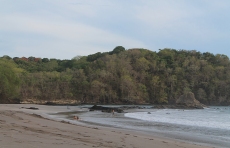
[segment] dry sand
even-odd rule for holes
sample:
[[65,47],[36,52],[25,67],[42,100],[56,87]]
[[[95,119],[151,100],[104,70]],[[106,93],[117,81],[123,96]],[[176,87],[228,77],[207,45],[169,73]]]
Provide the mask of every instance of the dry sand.
[[[19,104],[21,105],[0,105],[0,148],[64,148],[62,147],[71,148],[90,148],[94,147],[105,148],[204,148],[207,146],[201,146],[197,144],[174,140],[173,139],[161,138],[151,135],[134,131],[123,130],[115,128],[107,128],[96,126],[80,125],[72,124],[65,122],[57,121],[49,119],[44,118],[38,115],[45,111],[48,112],[53,112],[57,111],[57,108],[51,106],[25,105]],[[30,107],[28,106],[38,107],[40,110],[33,110],[22,108],[20,107]]]

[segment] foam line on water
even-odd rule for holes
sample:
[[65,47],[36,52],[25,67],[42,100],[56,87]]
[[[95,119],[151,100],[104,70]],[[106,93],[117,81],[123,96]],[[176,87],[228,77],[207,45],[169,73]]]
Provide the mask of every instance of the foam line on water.
[[202,127],[215,128],[230,130],[230,115],[228,110],[216,110],[212,109],[198,110],[185,110],[166,109],[162,110],[152,111],[150,115],[149,112],[144,112],[126,113],[125,116],[131,118],[153,122],[169,123],[174,124],[192,126]]

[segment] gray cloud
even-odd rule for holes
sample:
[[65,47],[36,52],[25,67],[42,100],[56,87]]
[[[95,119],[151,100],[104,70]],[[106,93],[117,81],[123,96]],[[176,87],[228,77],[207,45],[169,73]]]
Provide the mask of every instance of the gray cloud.
[[55,1],[51,0],[31,1],[23,0],[12,3],[9,1],[0,2],[0,12],[1,23],[0,24],[0,38],[2,41],[0,45],[0,54],[4,55],[9,54],[13,56],[34,56],[66,59],[70,59],[76,55],[85,55],[92,54],[96,52],[103,52],[112,50],[116,45],[121,45],[127,48],[141,47],[155,50],[166,47],[180,49],[195,49],[205,53],[207,51],[216,53],[218,52],[228,54],[227,48],[229,45],[228,39],[230,32],[229,23],[229,12],[228,7],[230,2],[226,0],[220,1],[208,0],[197,0],[191,1],[177,0],[173,1],[169,0],[162,1],[158,0],[147,0],[143,1],[139,0],[129,0],[125,1],[121,0],[113,1],[104,0],[92,1],[79,0],[77,3],[73,0],[57,0]]

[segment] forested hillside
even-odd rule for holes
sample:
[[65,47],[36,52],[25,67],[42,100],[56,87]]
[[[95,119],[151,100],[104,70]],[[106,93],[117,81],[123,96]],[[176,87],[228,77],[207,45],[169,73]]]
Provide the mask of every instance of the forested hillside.
[[118,104],[127,103],[131,104],[148,103],[156,103],[154,104],[167,103],[172,104],[180,96],[187,92],[193,92],[197,100],[208,105],[230,105],[230,63],[229,58],[225,55],[207,53],[201,53],[194,50],[190,51],[186,50],[164,49],[160,49],[157,53],[146,49],[133,49],[125,50],[123,46],[118,46],[113,51],[102,53],[99,52],[92,55],[84,56],[77,56],[70,60],[63,60],[43,58],[27,57],[29,58],[3,56],[0,60],[0,103],[6,103],[21,100],[21,101],[30,99],[43,101],[66,100],[74,100],[78,103]]

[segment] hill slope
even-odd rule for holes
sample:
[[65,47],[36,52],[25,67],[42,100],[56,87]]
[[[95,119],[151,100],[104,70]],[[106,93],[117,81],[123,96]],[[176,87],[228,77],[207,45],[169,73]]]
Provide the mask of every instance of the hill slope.
[[[48,58],[39,59],[34,57],[24,58],[12,58],[4,56],[0,60],[7,60],[16,62],[16,67],[21,69],[25,72],[17,72],[17,76],[21,81],[19,88],[19,95],[16,97],[2,95],[3,91],[0,91],[0,96],[5,96],[0,99],[18,98],[22,100],[26,100],[30,99],[42,101],[67,100],[76,100],[77,103],[121,104],[126,103],[132,104],[137,103],[145,103],[170,104],[175,103],[177,98],[183,94],[189,92],[193,92],[196,99],[205,104],[210,105],[230,105],[230,78],[230,62],[227,56],[218,54],[214,55],[208,52],[202,53],[195,51],[168,49],[163,49],[158,52],[150,51],[146,49],[133,49],[125,50],[123,46],[118,46],[113,51],[104,53],[99,52],[92,55],[76,57],[70,60],[46,59]],[[4,87],[5,83],[1,83],[0,89]]]

